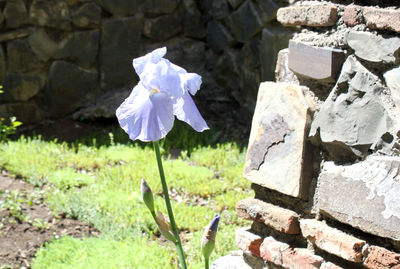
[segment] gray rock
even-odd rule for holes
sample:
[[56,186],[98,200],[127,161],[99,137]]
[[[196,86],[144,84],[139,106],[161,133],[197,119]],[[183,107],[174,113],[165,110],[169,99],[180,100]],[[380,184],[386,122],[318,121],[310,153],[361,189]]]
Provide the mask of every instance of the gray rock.
[[142,7],[142,11],[146,13],[153,14],[170,14],[174,12],[174,11],[177,7],[180,1],[181,0],[149,0],[145,1]]
[[107,93],[103,95],[98,98],[93,102],[92,102],[84,108],[78,111],[73,114],[73,118],[79,120],[95,120],[101,118],[115,118],[115,111],[124,100],[128,97],[132,90],[128,88],[128,90],[119,91],[115,92]]
[[384,76],[386,84],[389,88],[391,93],[391,97],[392,97],[397,109],[398,114],[400,115],[400,67],[398,67],[384,73]]
[[276,65],[275,74],[275,78],[276,82],[281,82],[292,83],[298,85],[300,84],[298,79],[294,73],[289,69],[288,62],[288,49],[284,49],[280,51],[279,51]]
[[259,37],[256,37],[246,42],[242,48],[242,52],[241,54],[243,58],[243,62],[241,66],[242,69],[248,69],[252,70],[256,68],[260,67],[261,63],[260,62],[260,56],[261,42]]
[[253,3],[249,0],[248,0],[235,11],[226,19],[228,27],[229,27],[235,38],[237,41],[244,42],[249,39],[261,30],[263,23],[262,19],[259,15],[256,8]]
[[47,92],[46,97],[49,108],[50,115],[55,118],[67,115],[72,112],[88,99],[88,96],[92,95],[97,88],[98,74],[96,72],[83,69],[74,64],[63,61],[54,61],[50,67]]
[[[231,49],[225,50],[223,55],[219,57],[217,61],[213,71],[215,79],[219,86],[229,89],[232,93],[234,92],[238,92],[240,87],[240,71],[238,66],[239,58],[239,51]],[[236,93],[236,98],[239,103],[241,103],[240,97],[240,93]]]
[[67,59],[76,62],[80,65],[86,67],[93,65],[96,61],[96,58],[98,54],[99,42],[100,35],[99,30],[95,30],[83,31],[77,31],[70,34],[63,40],[61,42],[56,52],[55,53],[54,58],[59,59]]
[[31,5],[30,10],[30,18],[31,22],[37,25],[60,29],[71,29],[71,21],[69,9],[65,1],[63,0],[44,1],[42,0],[34,0]]
[[307,140],[307,131],[310,126],[315,106],[312,100],[303,94],[302,88],[298,85],[281,83],[267,82],[260,83],[257,102],[253,118],[252,125],[244,170],[244,177],[257,184],[291,196],[308,199],[308,193],[312,175],[312,157],[310,146]]
[[210,266],[211,269],[268,269],[278,268],[277,267],[268,265],[262,258],[257,257],[244,254],[242,251],[231,251],[229,255],[224,256],[214,260]]
[[400,240],[400,179],[399,175],[400,167],[400,157],[372,156],[363,161],[349,166],[338,166],[331,162],[326,162],[319,176],[318,205],[321,211],[342,222],[372,234],[397,240]]
[[225,18],[229,15],[229,10],[228,5],[226,0],[213,0],[212,3],[212,15],[213,19],[217,20],[221,20]]
[[249,70],[251,69],[242,68],[240,74],[240,86],[239,91],[232,92],[232,94],[241,106],[245,108],[249,111],[254,111],[256,103],[259,85],[261,81],[260,77],[260,73],[259,69]]
[[368,150],[374,146],[389,129],[392,121],[380,99],[383,87],[378,78],[370,72],[356,60],[355,56],[349,56],[344,64],[339,78],[336,84],[313,121],[310,132],[310,139],[316,144],[321,144],[329,153],[333,160],[340,162],[344,162],[353,161],[358,158],[366,156]]
[[276,18],[277,8],[278,10],[279,6],[274,0],[255,0],[255,6],[261,19],[264,24],[273,20]]
[[165,15],[150,19],[146,19],[144,23],[144,35],[152,39],[160,41],[164,41],[178,34],[182,31],[182,27],[181,18],[175,14],[173,15]]
[[400,38],[398,37],[387,38],[367,32],[350,31],[346,36],[346,41],[349,46],[355,51],[356,56],[362,59],[372,62],[379,63],[379,62],[386,63],[398,63],[400,59]]
[[184,35],[188,37],[200,38],[204,38],[207,34],[205,25],[205,21],[202,15],[198,9],[196,3],[192,0],[184,0],[185,11],[184,14],[183,23]]
[[10,72],[24,72],[36,69],[42,66],[39,58],[34,52],[30,46],[28,41],[25,37],[25,39],[19,39],[8,42],[7,45],[8,66],[7,70]]
[[118,16],[122,16],[133,15],[137,13],[139,9],[140,5],[145,1],[137,0],[99,0],[101,5],[103,9],[109,12],[114,15]]
[[229,4],[231,5],[233,9],[235,9],[241,4],[245,1],[243,0],[228,0]]
[[103,22],[101,30],[100,60],[101,80],[101,87],[103,91],[107,91],[124,88],[131,88],[137,81],[137,77],[132,66],[132,59],[141,55],[142,53],[140,45],[141,43],[141,31],[143,27],[143,16],[139,15],[137,16],[119,19],[110,19]]
[[41,74],[25,74],[8,72],[5,77],[3,87],[4,85],[4,94],[0,95],[0,100],[15,102],[22,101],[20,102],[25,102],[39,93],[43,88],[45,84],[45,76]]
[[213,20],[207,23],[207,45],[216,52],[221,52],[233,42],[233,39],[231,35],[223,25],[215,20]]
[[101,18],[101,8],[97,5],[94,3],[87,3],[83,5],[78,9],[72,13],[71,18],[72,22],[75,26],[84,28],[85,27],[95,27],[100,24]]
[[23,38],[32,34],[35,30],[34,28],[28,27],[29,28],[18,29],[16,30],[3,33],[0,33],[0,42],[10,41],[11,40]]
[[4,75],[5,77],[6,67],[6,61],[3,49],[4,48],[0,47],[0,86],[2,82],[3,84]]
[[1,10],[0,11],[0,27],[1,29],[4,20],[4,16]]
[[40,60],[45,61],[49,60],[54,54],[57,49],[58,45],[57,42],[52,39],[47,33],[45,29],[39,29],[29,36],[28,41],[28,42],[30,46],[34,52],[40,59]]
[[23,0],[16,0],[14,1],[8,1],[3,11],[3,14],[5,18],[7,28],[17,28],[23,25],[27,22],[28,17],[27,10],[25,4]]
[[44,113],[43,108],[34,102],[25,102],[23,103],[12,103],[0,105],[0,115],[6,119],[8,119],[11,117],[16,117],[16,119],[24,124],[30,124],[37,123],[41,122],[44,118]]

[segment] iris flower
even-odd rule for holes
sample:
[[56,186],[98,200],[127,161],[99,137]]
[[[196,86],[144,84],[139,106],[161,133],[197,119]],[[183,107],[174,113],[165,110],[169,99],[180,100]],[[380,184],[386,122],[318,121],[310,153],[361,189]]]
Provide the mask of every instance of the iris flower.
[[167,51],[165,47],[154,50],[144,56],[133,59],[133,66],[140,79],[139,83],[134,87],[131,94],[119,107],[116,112],[119,123],[122,128],[129,136],[132,141],[138,139],[145,142],[158,140],[164,138],[173,126],[175,116],[180,120],[187,123],[199,132],[209,129],[197,108],[191,96],[196,94],[199,89],[202,82],[201,76],[195,73],[189,73],[184,69],[163,58]]

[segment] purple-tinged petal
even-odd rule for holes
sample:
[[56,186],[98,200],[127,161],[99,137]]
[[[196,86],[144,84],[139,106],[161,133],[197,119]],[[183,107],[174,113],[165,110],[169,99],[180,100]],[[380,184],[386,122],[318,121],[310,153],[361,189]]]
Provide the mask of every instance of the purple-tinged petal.
[[196,93],[200,88],[202,81],[202,80],[201,76],[195,73],[188,73],[184,74],[181,74],[181,78],[183,85],[184,89],[190,93],[191,95],[195,95]]
[[145,142],[158,140],[166,136],[167,133],[172,129],[174,120],[173,109],[173,103],[169,95],[162,92],[156,93],[152,93],[145,88],[139,83],[133,90],[131,94],[119,107],[116,112],[117,117],[121,127],[129,136],[132,141],[138,139]]
[[217,232],[218,228],[218,224],[220,219],[220,217],[217,213],[212,220],[210,224],[210,230],[216,232]]
[[144,69],[147,64],[151,63],[155,64],[159,62],[166,53],[167,52],[166,47],[162,47],[154,50],[151,52],[141,57],[140,57],[133,59],[132,63],[135,70],[140,78]]
[[189,93],[185,93],[182,97],[177,99],[173,105],[174,113],[178,119],[187,123],[194,129],[198,132],[201,132],[210,128],[208,126],[207,124],[201,115]]

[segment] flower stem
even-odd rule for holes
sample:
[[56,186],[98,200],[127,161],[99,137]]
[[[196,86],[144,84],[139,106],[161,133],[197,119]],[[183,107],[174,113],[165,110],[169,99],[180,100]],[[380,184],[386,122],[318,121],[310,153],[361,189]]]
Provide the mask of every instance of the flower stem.
[[209,269],[209,258],[205,258],[205,269]]
[[168,214],[173,232],[176,239],[175,245],[177,250],[180,263],[182,269],[187,269],[186,265],[184,253],[181,241],[179,236],[179,232],[177,227],[175,221],[169,197],[167,184],[165,178],[162,162],[161,158],[159,142],[155,141],[153,142],[156,155],[159,172],[162,185],[163,192]]

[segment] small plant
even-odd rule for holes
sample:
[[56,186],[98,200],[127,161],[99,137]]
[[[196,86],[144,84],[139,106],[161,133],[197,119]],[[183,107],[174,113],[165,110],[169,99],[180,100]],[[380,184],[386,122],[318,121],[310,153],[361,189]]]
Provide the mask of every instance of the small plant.
[[[16,117],[12,117],[9,119],[9,123],[7,125],[5,118],[1,117],[0,118],[0,141],[4,141],[7,140],[10,135],[15,134],[17,127],[21,125],[23,123],[16,120]],[[1,89],[4,87],[0,86],[0,90],[0,94],[5,92],[2,90]]]
[[12,191],[10,192],[6,191],[4,196],[4,200],[0,202],[0,209],[8,210],[9,211],[9,215],[19,222],[21,223],[28,220],[28,217],[23,214],[22,209],[22,204],[26,202],[26,199],[17,191]]

